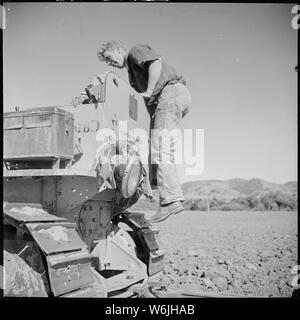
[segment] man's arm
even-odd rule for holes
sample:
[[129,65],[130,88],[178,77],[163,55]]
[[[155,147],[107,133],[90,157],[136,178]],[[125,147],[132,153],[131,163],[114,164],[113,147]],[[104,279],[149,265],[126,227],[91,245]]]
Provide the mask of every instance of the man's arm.
[[142,93],[142,96],[146,98],[149,98],[152,94],[157,83],[160,77],[162,69],[162,58],[160,58],[150,63],[152,64],[149,65],[148,74],[148,86],[146,91]]

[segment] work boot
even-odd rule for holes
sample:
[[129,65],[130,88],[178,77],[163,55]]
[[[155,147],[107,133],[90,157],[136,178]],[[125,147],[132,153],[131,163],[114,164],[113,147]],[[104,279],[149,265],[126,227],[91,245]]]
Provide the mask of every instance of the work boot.
[[173,214],[176,214],[184,210],[184,208],[179,200],[166,205],[160,205],[158,212],[153,216],[151,217],[150,222],[155,223],[157,223],[163,221]]

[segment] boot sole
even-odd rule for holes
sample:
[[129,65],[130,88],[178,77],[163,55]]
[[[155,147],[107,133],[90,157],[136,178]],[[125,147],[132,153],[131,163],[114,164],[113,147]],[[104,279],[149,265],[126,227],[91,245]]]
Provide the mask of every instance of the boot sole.
[[185,208],[179,208],[170,212],[165,216],[159,219],[153,220],[150,219],[150,222],[155,223],[161,222],[167,219],[170,215],[175,214],[177,214],[185,210],[183,209]]

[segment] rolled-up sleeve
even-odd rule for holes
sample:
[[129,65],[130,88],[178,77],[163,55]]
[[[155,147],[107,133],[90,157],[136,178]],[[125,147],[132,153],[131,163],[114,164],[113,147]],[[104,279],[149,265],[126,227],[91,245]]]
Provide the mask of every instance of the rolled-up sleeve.
[[154,61],[160,58],[161,58],[161,56],[153,50],[150,46],[146,45],[136,45],[130,50],[129,55],[130,59],[131,59],[138,65],[142,68],[145,68],[145,63],[147,62]]

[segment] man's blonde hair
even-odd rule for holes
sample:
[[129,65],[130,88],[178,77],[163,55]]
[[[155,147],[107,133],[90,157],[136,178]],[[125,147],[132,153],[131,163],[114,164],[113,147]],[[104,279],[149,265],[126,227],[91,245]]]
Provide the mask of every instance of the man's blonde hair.
[[127,51],[127,49],[126,45],[121,42],[113,40],[111,41],[106,41],[101,43],[98,50],[97,51],[97,55],[99,59],[103,59],[103,55],[105,51],[112,51],[118,49],[122,49],[126,51]]

